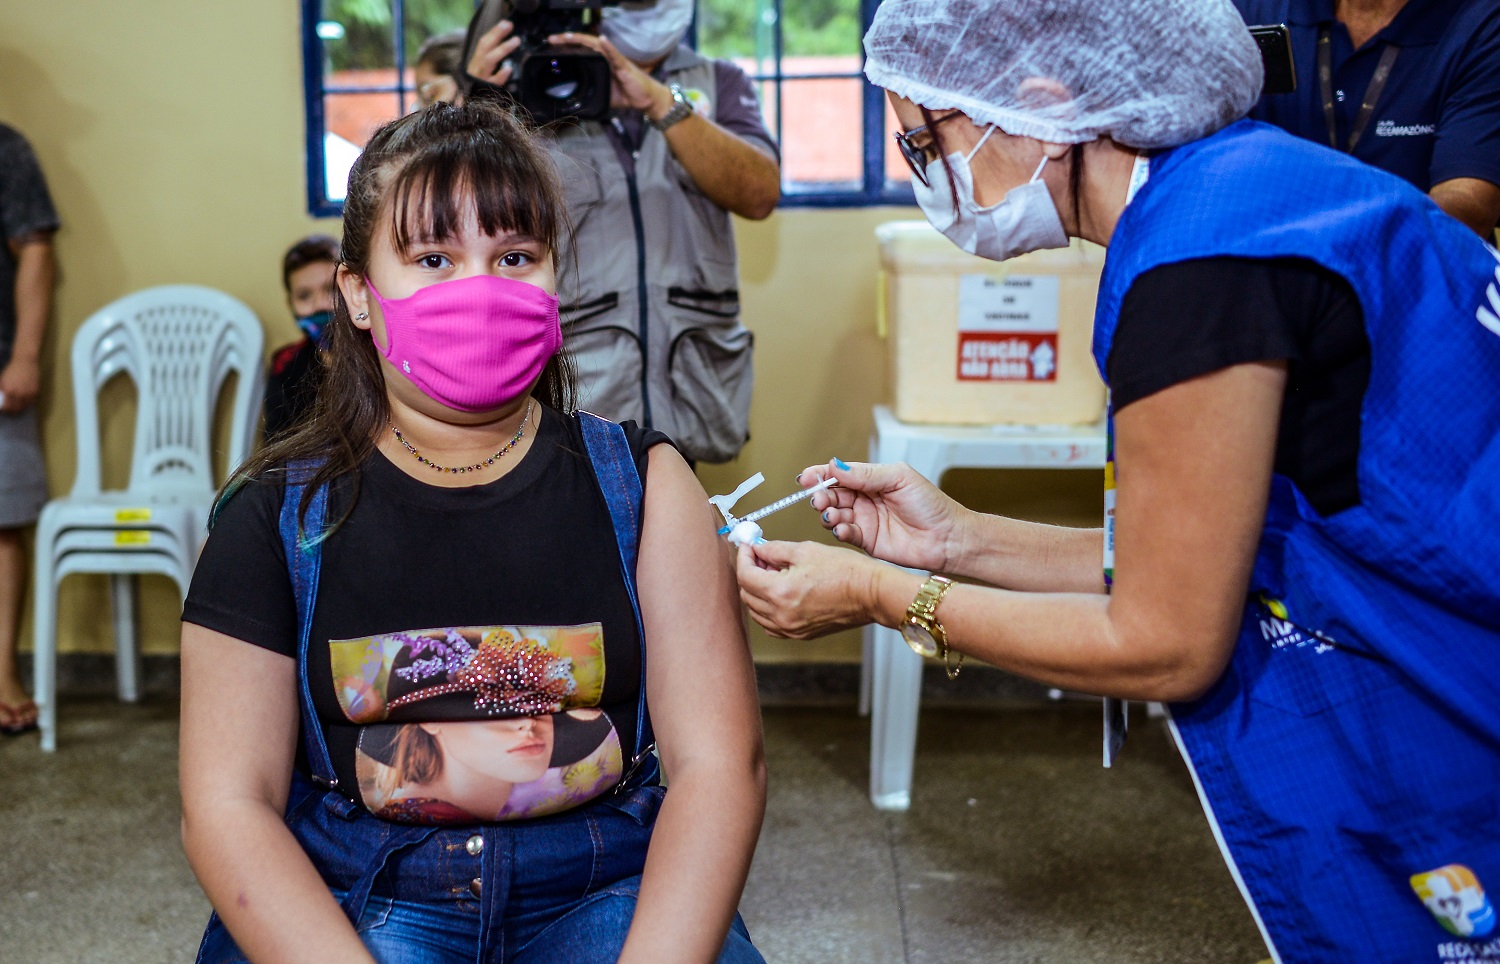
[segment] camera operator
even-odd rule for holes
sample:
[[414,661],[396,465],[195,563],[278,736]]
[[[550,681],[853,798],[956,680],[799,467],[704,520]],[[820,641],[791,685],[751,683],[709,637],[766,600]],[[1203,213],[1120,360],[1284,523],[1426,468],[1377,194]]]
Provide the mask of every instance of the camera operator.
[[[730,213],[757,220],[769,217],[781,197],[778,149],[763,123],[754,87],[744,72],[730,62],[705,58],[681,42],[693,17],[692,0],[604,6],[600,36],[579,31],[548,36],[549,44],[593,50],[606,58],[612,78],[610,115],[604,120],[572,120],[543,126],[560,169],[573,230],[570,243],[558,256],[565,336],[578,368],[582,407],[614,420],[631,419],[668,433],[688,459],[718,462],[734,458],[747,439],[751,386],[751,334],[739,322],[737,263]],[[522,43],[508,18],[480,36],[466,68],[471,78],[501,88],[512,79],[511,57]]]

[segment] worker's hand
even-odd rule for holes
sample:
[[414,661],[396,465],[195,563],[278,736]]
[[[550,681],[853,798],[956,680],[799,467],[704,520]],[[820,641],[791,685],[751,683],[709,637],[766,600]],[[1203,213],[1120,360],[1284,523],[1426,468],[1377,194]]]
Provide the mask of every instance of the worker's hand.
[[465,69],[472,78],[497,86],[503,86],[509,82],[514,68],[508,59],[520,44],[520,38],[512,36],[513,24],[508,20],[501,20],[476,40],[475,49]]
[[846,465],[836,460],[825,465],[811,466],[798,475],[798,483],[807,488],[833,476],[838,485],[811,496],[812,507],[821,513],[822,524],[840,541],[860,549],[877,558],[906,567],[940,572],[949,571],[951,560],[957,559],[965,509],[905,463],[887,464],[854,463]]
[[810,639],[876,621],[880,571],[891,568],[854,552],[810,542],[769,542],[740,546],[735,566],[741,598],[753,618],[772,636],[797,639]]
[[40,391],[41,379],[39,362],[33,360],[17,358],[13,358],[0,372],[0,394],[3,394],[3,402],[0,402],[0,412],[11,414],[23,412],[34,403]]
[[549,36],[548,42],[557,45],[574,45],[587,48],[603,55],[609,64],[613,79],[611,95],[612,107],[643,111],[651,120],[658,120],[673,107],[673,98],[669,87],[654,78],[638,65],[624,56],[608,39],[588,33],[568,32]]

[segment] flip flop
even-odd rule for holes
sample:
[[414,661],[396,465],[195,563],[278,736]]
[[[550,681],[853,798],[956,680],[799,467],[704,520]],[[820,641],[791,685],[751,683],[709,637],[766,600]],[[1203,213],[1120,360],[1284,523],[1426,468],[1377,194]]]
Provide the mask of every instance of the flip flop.
[[[34,701],[27,700],[13,706],[0,701],[0,716],[5,716],[5,722],[0,723],[0,734],[7,736],[15,736],[34,731],[38,728],[38,709]],[[23,719],[29,715],[29,720]]]

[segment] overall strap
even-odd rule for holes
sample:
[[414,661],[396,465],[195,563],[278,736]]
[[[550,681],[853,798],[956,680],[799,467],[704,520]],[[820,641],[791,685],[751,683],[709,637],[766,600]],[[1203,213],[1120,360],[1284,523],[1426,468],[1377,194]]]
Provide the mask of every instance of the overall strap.
[[634,756],[621,783],[647,784],[656,776],[656,766],[652,751],[654,747],[646,701],[646,641],[638,596],[636,575],[643,509],[643,488],[635,462],[623,430],[619,425],[595,415],[579,411],[577,416],[594,474],[599,484],[611,518],[620,558],[622,574],[631,605],[640,643],[641,680]]
[[327,507],[327,485],[320,486],[313,495],[299,527],[298,510],[306,482],[314,468],[310,463],[296,463],[289,467],[279,520],[279,531],[295,595],[298,618],[298,646],[297,655],[303,741],[313,780],[327,788],[336,788],[338,784],[325,738],[314,707],[308,670],[308,660],[312,620],[317,597],[321,560],[322,537]]

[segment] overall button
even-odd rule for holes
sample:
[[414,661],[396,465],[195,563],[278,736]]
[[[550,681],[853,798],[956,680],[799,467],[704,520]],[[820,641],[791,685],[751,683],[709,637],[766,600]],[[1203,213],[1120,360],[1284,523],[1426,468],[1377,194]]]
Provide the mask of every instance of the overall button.
[[482,883],[481,879],[476,877],[477,878],[472,879],[469,885],[469,889],[472,895],[476,898],[481,897],[482,889]]
[[484,846],[483,836],[479,834],[475,834],[467,839],[465,846],[468,853],[473,856],[478,856],[482,853]]

